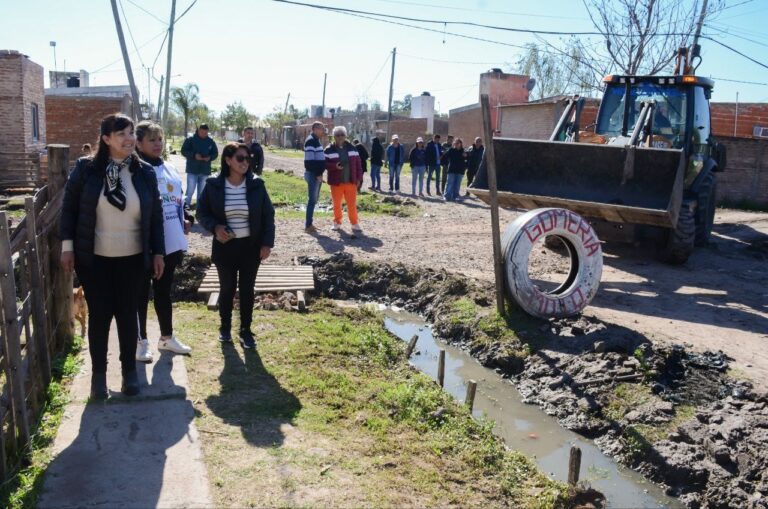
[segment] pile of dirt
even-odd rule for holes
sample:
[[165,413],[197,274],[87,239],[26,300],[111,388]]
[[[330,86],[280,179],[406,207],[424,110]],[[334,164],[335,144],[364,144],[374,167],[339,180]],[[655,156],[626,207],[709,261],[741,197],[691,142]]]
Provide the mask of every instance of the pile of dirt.
[[[562,426],[593,438],[605,453],[645,474],[691,507],[768,507],[768,395],[756,392],[750,383],[727,376],[727,357],[720,352],[691,353],[681,346],[658,346],[636,331],[590,318],[537,320],[513,311],[507,322],[515,333],[497,331],[484,325],[484,317],[492,315],[493,287],[442,271],[411,269],[403,265],[355,263],[350,253],[338,253],[328,258],[308,257],[299,262],[314,265],[318,289],[328,298],[386,302],[426,316],[437,337],[466,349],[484,365],[513,380],[526,401],[557,417]],[[455,304],[460,300],[475,303],[477,316],[473,319],[457,319]]]

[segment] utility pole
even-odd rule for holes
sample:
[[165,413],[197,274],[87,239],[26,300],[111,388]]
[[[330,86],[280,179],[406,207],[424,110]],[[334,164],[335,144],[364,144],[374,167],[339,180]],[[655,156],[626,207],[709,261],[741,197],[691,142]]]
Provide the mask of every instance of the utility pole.
[[[165,81],[164,102],[162,118],[162,124],[167,133],[168,131],[167,123],[169,99],[169,95],[171,76],[172,50],[174,25],[175,21],[175,14],[176,0],[172,0],[172,5],[168,36],[168,44],[167,63],[166,74],[167,78]],[[185,138],[187,133],[182,133]]]
[[[708,4],[708,0],[703,0],[702,8],[699,17],[697,24],[695,33],[693,43],[691,47],[691,54],[690,61],[692,62],[694,58],[698,58],[700,62],[700,47],[698,43],[702,28],[705,18]],[[685,69],[683,74],[688,74],[696,71],[692,69]]]
[[287,114],[290,97],[291,93],[289,92],[287,96],[287,97],[284,110],[284,115]]
[[323,92],[322,96],[321,117],[322,118],[324,118],[325,107],[326,89],[327,77],[327,73],[325,73],[324,76]]
[[135,117],[141,120],[142,118],[141,109],[138,92],[132,71],[122,28],[117,8],[116,0],[111,0],[111,4],[117,32],[124,62],[129,82],[134,108]]
[[148,110],[147,115],[148,119],[152,119],[152,109],[150,100],[151,94],[151,83],[150,68],[146,66],[147,76],[147,104]]
[[392,116],[393,86],[394,82],[395,63],[396,57],[396,46],[392,51],[392,60],[391,73],[389,93],[388,108],[388,113],[387,134],[385,144],[389,142],[390,138],[390,135]]
[[161,120],[162,112],[161,104],[163,89],[163,84],[164,76],[161,76],[161,77],[158,94],[157,109],[157,115],[156,117],[158,122],[162,121]]

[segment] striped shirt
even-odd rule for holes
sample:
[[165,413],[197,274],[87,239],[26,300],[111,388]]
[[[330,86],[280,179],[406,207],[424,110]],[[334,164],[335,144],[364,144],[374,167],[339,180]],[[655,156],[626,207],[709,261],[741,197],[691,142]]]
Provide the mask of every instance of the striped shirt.
[[235,234],[237,238],[250,237],[249,217],[248,206],[246,196],[246,183],[244,180],[239,186],[234,186],[225,178],[225,212],[227,225]]

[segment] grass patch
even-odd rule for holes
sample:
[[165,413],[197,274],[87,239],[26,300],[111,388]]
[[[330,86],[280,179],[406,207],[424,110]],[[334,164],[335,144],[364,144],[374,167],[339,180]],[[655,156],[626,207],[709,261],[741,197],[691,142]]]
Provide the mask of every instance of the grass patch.
[[52,380],[47,389],[47,398],[42,408],[40,418],[31,431],[31,444],[29,450],[28,460],[24,466],[10,476],[8,481],[0,487],[0,506],[11,509],[30,509],[35,507],[37,499],[42,488],[45,470],[52,459],[50,448],[55,438],[68,400],[68,384],[80,369],[81,360],[79,353],[85,341],[79,336],[75,336],[74,341],[59,355],[52,360]]
[[[622,433],[622,439],[627,453],[633,458],[640,458],[650,451],[654,443],[664,439],[680,425],[694,416],[695,408],[691,405],[676,405],[674,409],[674,414],[669,422],[654,425],[644,424],[630,424],[625,427]],[[604,416],[614,421],[619,421],[629,412],[643,405],[660,399],[652,393],[647,385],[642,384],[620,383],[615,389],[603,411]]]
[[384,330],[381,317],[370,310],[341,309],[322,299],[312,304],[310,313],[258,312],[254,315],[259,352],[246,354],[231,345],[220,347],[215,339],[217,317],[202,305],[180,304],[174,316],[180,329],[185,330],[195,353],[187,362],[190,385],[216,506],[365,506],[558,507],[566,505],[566,486],[547,479],[527,457],[507,450],[492,433],[492,423],[474,421],[466,410],[425,376],[410,369],[403,354],[404,344]]
[[274,147],[267,147],[265,153],[267,155],[272,155],[276,156],[293,158],[298,159],[304,159],[304,151],[302,150]]
[[472,299],[466,297],[458,299],[451,304],[451,312],[450,319],[451,323],[468,325],[472,323],[477,319],[479,310],[478,307]]

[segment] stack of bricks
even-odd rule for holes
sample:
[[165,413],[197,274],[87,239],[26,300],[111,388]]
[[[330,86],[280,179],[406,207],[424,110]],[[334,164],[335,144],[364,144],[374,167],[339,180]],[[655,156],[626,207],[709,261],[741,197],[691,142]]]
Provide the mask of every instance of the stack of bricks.
[[46,124],[48,135],[48,142],[54,144],[66,144],[70,146],[70,162],[73,163],[80,155],[80,150],[83,144],[89,143],[95,148],[98,141],[100,124],[104,116],[118,112],[130,112],[130,108],[125,99],[118,97],[58,96],[48,94],[45,98],[46,110]]

